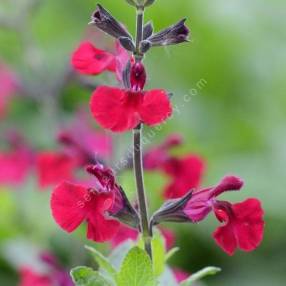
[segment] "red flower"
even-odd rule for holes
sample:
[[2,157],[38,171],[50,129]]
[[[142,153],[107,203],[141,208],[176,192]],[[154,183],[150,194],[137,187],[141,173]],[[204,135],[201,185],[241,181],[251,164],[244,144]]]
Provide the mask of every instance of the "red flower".
[[147,151],[144,155],[143,162],[144,160],[144,168],[148,170],[150,170],[161,169],[164,165],[171,157],[169,153],[169,151],[173,148],[182,144],[182,138],[180,135],[176,134],[171,134],[173,135],[168,136],[166,140],[161,144]]
[[119,42],[116,42],[116,50],[115,54],[110,53],[106,51],[97,48],[90,42],[86,41],[81,43],[77,50],[73,53],[71,61],[72,66],[79,72],[83,74],[90,75],[97,75],[103,72],[108,71],[115,72],[118,79],[120,82],[122,79],[122,73],[130,57],[126,50],[121,46]]
[[50,286],[54,285],[53,282],[53,281],[49,275],[45,274],[40,274],[35,272],[29,268],[24,267],[26,268],[21,269],[20,274],[20,282],[19,286]]
[[92,95],[90,106],[94,117],[102,127],[114,131],[121,132],[133,129],[141,122],[151,126],[153,126],[161,123],[169,117],[173,111],[167,94],[164,90],[138,91],[124,90],[122,89],[104,86],[99,86]]
[[121,224],[119,229],[116,235],[112,238],[111,245],[112,248],[115,248],[122,243],[128,240],[129,239],[133,241],[137,240],[139,233],[137,229],[131,228],[123,224]]
[[251,198],[253,199],[248,199],[243,202],[234,204],[232,205],[228,203],[219,203],[215,208],[215,213],[217,217],[221,222],[225,222],[225,225],[221,226],[215,231],[213,235],[218,245],[224,249],[229,255],[233,254],[236,248],[239,248],[245,251],[251,251],[256,248],[257,248],[263,238],[263,234],[264,224],[262,217],[263,217],[263,210],[260,203],[257,199]]
[[110,71],[115,72],[116,67],[115,56],[110,53],[99,49],[94,46],[89,42],[82,42],[76,51],[73,53],[72,57],[71,62],[74,68],[78,71],[83,74],[92,75],[97,75],[105,71]]
[[99,242],[103,242],[111,239],[117,232],[120,226],[119,221],[113,219],[108,215],[110,214],[119,218],[122,213],[125,214],[124,218],[131,223],[134,215],[129,203],[123,195],[122,191],[116,183],[112,170],[99,165],[88,166],[87,171],[94,176],[95,179],[94,188],[84,186],[71,184],[66,182],[59,185],[52,194],[51,201],[51,207],[53,216],[56,221],[62,228],[68,232],[73,232],[82,222],[87,222],[87,238]]
[[110,219],[105,213],[112,208],[114,200],[114,194],[110,192],[101,192],[97,190],[77,185],[74,185],[66,182],[59,185],[53,192],[51,200],[51,207],[53,216],[56,222],[65,230],[70,233],[74,231],[79,225],[85,221],[87,222],[87,238],[99,242],[103,242],[111,239],[116,233],[119,227],[119,222],[113,219]]
[[112,138],[107,134],[101,131],[93,129],[88,119],[85,112],[79,112],[77,115],[75,120],[66,128],[61,131],[58,136],[58,140],[64,147],[65,152],[78,160],[79,166],[87,165],[93,163],[97,160],[101,161],[109,157],[112,153]]
[[33,161],[33,153],[31,149],[20,135],[15,133],[9,135],[8,141],[10,149],[12,149],[7,152],[0,152],[0,184],[9,185],[17,185],[23,183],[32,167]]
[[52,152],[43,152],[38,154],[36,162],[36,167],[38,175],[39,185],[43,188],[52,185],[56,185],[64,180],[68,180],[73,178],[73,174],[74,170],[77,165],[76,160],[64,153],[59,153],[51,151]]
[[167,186],[164,192],[164,197],[168,199],[178,198],[183,196],[191,189],[196,188],[200,185],[205,168],[205,163],[202,158],[196,155],[190,155],[179,159],[173,157],[166,161],[163,167],[165,171],[172,179],[171,183]]
[[264,224],[263,217],[263,210],[259,201],[259,200],[252,198],[240,203],[234,204],[224,201],[217,200],[216,197],[226,191],[236,190],[240,190],[243,185],[242,179],[232,176],[227,176],[217,186],[210,188],[204,189],[200,191],[194,192],[192,197],[185,206],[183,211],[191,221],[197,222],[202,220],[213,210],[217,218],[220,222],[225,222],[225,224],[217,229],[214,233],[214,237],[218,245],[231,256],[238,247],[239,248],[245,251],[251,251],[258,247],[263,237]]

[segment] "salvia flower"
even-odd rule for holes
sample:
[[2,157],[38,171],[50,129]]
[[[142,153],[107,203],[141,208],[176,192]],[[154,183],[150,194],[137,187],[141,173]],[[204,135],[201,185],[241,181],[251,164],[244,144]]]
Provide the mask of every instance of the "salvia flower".
[[165,187],[164,194],[163,194],[165,198],[170,199],[179,198],[186,194],[190,189],[197,188],[200,186],[206,167],[206,162],[199,156],[194,154],[190,154],[181,158],[171,157],[164,162],[163,169],[166,174],[170,176],[171,180],[169,184]]
[[[52,193],[51,204],[52,213],[55,220],[65,231],[72,232],[84,222],[87,222],[87,238],[99,242],[103,242],[111,239],[118,231],[120,224],[121,223],[110,216],[115,215],[125,208],[129,209],[131,205],[122,199],[119,186],[115,182],[114,176],[111,170],[99,164],[98,165],[88,166],[87,171],[93,175],[95,179],[94,186],[90,187],[82,185],[77,185],[66,182],[61,183]],[[134,210],[130,217],[135,217],[134,220],[138,222],[137,214]]]
[[169,153],[171,149],[182,144],[182,137],[178,134],[170,134],[172,135],[168,136],[164,142],[146,151],[143,158],[144,168],[148,170],[150,170],[163,169],[163,168],[165,164],[171,157]]
[[32,149],[25,140],[22,135],[17,132],[11,131],[6,137],[7,145],[9,145],[9,150],[4,151],[4,150],[0,152],[0,185],[15,186],[23,183],[26,179],[28,175],[32,168],[34,161],[34,153]]
[[113,37],[117,39],[121,37],[132,39],[131,35],[129,33],[125,27],[118,21],[105,9],[100,5],[98,3],[96,11],[93,13],[92,18],[90,24],[93,24],[98,28]]
[[148,38],[146,40],[150,42],[152,46],[163,46],[177,44],[181,43],[186,42],[188,41],[189,31],[188,27],[185,24],[186,19],[183,19],[177,23],[159,32],[152,35]]
[[221,201],[216,198],[226,191],[240,190],[243,186],[243,182],[240,178],[233,176],[227,176],[216,186],[193,192],[189,192],[187,195],[180,199],[171,200],[165,203],[158,212],[154,215],[153,220],[155,224],[161,221],[170,221],[185,222],[190,221],[194,223],[202,221],[212,210],[217,219],[224,224],[217,229],[213,235],[216,242],[224,251],[231,255],[239,248],[245,251],[250,251],[255,249],[260,243],[263,237],[264,222],[263,219],[263,211],[260,201],[254,198],[248,199],[240,203],[232,204],[226,201]]
[[166,91],[158,89],[154,90],[146,91],[141,90],[144,86],[146,78],[144,68],[135,63],[134,62],[135,67],[131,67],[131,73],[130,78],[132,81],[133,86],[129,89],[121,89],[113,87],[103,86],[99,86],[93,93],[90,104],[92,113],[97,122],[104,128],[117,132],[121,132],[133,129],[141,123],[151,126],[154,126],[163,122],[172,114],[172,108]]

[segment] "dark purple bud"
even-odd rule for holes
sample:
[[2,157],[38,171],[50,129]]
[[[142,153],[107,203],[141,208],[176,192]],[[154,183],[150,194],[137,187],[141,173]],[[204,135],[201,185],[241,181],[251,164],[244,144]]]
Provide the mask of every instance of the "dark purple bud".
[[131,66],[131,62],[129,60],[124,70],[123,71],[122,78],[123,84],[126,89],[130,89],[131,88],[130,81]]
[[190,222],[190,219],[184,211],[184,209],[187,204],[192,197],[193,193],[193,191],[189,191],[184,197],[177,199],[166,201],[153,215],[151,219],[151,226],[157,225],[158,224],[162,222],[176,222],[180,223],[185,222]]
[[181,43],[186,42],[188,41],[189,31],[188,27],[185,24],[186,19],[183,19],[177,23],[155,34],[148,38],[148,42],[149,40],[153,46],[161,46],[177,44]]
[[125,27],[118,21],[105,9],[100,5],[98,3],[96,11],[93,13],[92,18],[90,24],[93,24],[103,31],[117,39],[121,37],[124,37],[132,39],[131,35],[129,33]]
[[152,46],[151,42],[147,40],[143,40],[140,44],[140,52],[143,54],[145,54]]
[[131,66],[130,77],[130,82],[131,88],[132,90],[137,91],[143,90],[146,82],[146,72],[143,64],[141,63],[143,62],[137,62]]
[[127,51],[134,52],[136,48],[135,47],[134,43],[133,43],[132,39],[125,37],[121,37],[120,36],[119,41],[122,47],[126,49]]
[[143,34],[143,38],[144,40],[152,36],[154,28],[153,29],[153,25],[151,21],[150,21],[144,25]]

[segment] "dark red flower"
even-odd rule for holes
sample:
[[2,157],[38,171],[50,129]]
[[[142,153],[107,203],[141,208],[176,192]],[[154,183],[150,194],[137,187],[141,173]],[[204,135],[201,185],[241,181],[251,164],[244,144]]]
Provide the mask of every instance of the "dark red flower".
[[140,123],[145,123],[146,125],[153,126],[161,123],[167,119],[172,113],[172,108],[167,93],[163,90],[155,90],[138,92],[105,86],[99,86],[92,95],[90,106],[94,117],[100,125],[104,128],[112,130],[112,131],[121,132],[133,129]]
[[166,188],[164,192],[164,197],[168,199],[172,199],[181,197],[185,195],[190,189],[196,188],[200,185],[205,169],[205,164],[204,160],[200,157],[196,155],[188,155],[182,158],[178,158],[172,157],[165,162],[163,167],[165,172],[171,177],[171,182]]
[[81,185],[77,185],[66,182],[62,183],[53,191],[51,199],[51,207],[53,216],[55,220],[62,228],[68,232],[73,232],[83,222],[87,222],[87,238],[99,242],[103,242],[111,239],[117,232],[121,223],[113,218],[115,217],[127,224],[138,226],[138,219],[136,211],[132,208],[121,187],[117,185],[112,170],[101,165],[92,165],[87,167],[87,171],[94,176],[93,187],[89,187]]
[[226,202],[220,202],[216,205],[214,210],[217,217],[221,222],[225,222],[225,224],[216,230],[213,235],[218,245],[224,249],[229,255],[233,254],[236,248],[239,248],[245,251],[251,251],[258,247],[263,238],[263,231],[264,227],[263,216],[263,210],[259,200],[252,198],[244,201],[245,202],[237,203],[232,205]]
[[241,189],[243,185],[243,181],[239,178],[234,176],[226,176],[216,187],[211,187],[197,191],[189,191],[184,197],[167,201],[160,208],[152,217],[152,225],[156,225],[162,222],[186,222],[190,221],[194,223],[202,221],[212,210],[217,219],[224,224],[217,229],[214,233],[214,237],[218,245],[231,256],[238,247],[245,251],[251,251],[258,247],[263,237],[264,224],[263,217],[264,213],[259,200],[252,198],[240,203],[234,204],[224,201],[217,200],[218,196],[227,191],[237,191]]
[[72,157],[64,153],[59,153],[51,151],[46,151],[38,154],[36,162],[36,168],[38,175],[39,184],[42,188],[57,184],[65,180],[69,180],[73,178],[74,171],[77,166],[77,161]]
[[111,239],[116,233],[119,227],[119,222],[107,216],[106,212],[112,208],[114,201],[114,193],[110,192],[102,192],[98,190],[84,187],[79,185],[74,185],[66,182],[59,185],[53,192],[51,200],[51,207],[53,216],[55,220],[61,227],[63,229],[68,232],[73,232],[82,222],[87,222],[87,238],[99,242],[103,242]]
[[251,251],[258,247],[263,237],[264,224],[263,217],[263,210],[259,201],[259,200],[252,198],[240,203],[234,204],[224,201],[217,200],[216,197],[226,191],[240,190],[243,185],[242,179],[232,176],[224,178],[216,187],[204,189],[198,192],[194,192],[192,197],[184,208],[184,212],[194,223],[202,220],[207,216],[209,212],[213,210],[218,220],[225,223],[214,232],[214,237],[218,245],[231,256],[237,248],[239,248],[245,251]]

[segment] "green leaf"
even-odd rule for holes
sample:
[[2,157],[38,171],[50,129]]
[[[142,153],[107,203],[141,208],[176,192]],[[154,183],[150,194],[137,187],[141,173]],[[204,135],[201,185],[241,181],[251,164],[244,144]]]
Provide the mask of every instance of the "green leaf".
[[109,261],[116,270],[119,271],[123,261],[130,249],[135,246],[134,242],[130,239],[122,243],[114,249],[111,253],[108,258]]
[[151,261],[147,253],[142,249],[138,247],[133,247],[128,253],[124,260],[122,264],[121,269],[117,277],[117,286],[155,286],[156,284],[153,272],[152,265]]
[[192,285],[192,283],[201,279],[205,277],[205,276],[214,275],[219,272],[221,271],[221,269],[217,267],[210,267],[212,266],[204,268],[203,269],[193,274],[187,279],[180,284],[180,286],[188,286]]
[[99,267],[103,269],[113,276],[117,275],[116,274],[116,270],[112,265],[107,258],[94,248],[89,246],[85,246],[85,248],[91,252],[94,258],[99,265]]
[[164,239],[158,231],[156,231],[152,239],[152,244],[153,264],[153,268],[154,274],[156,277],[160,276],[163,272],[165,268],[165,253],[166,255],[165,246],[165,241]]
[[112,284],[105,279],[101,274],[88,267],[82,266],[78,266],[80,267],[73,268],[71,271],[71,275],[72,279],[76,286],[111,286]]

